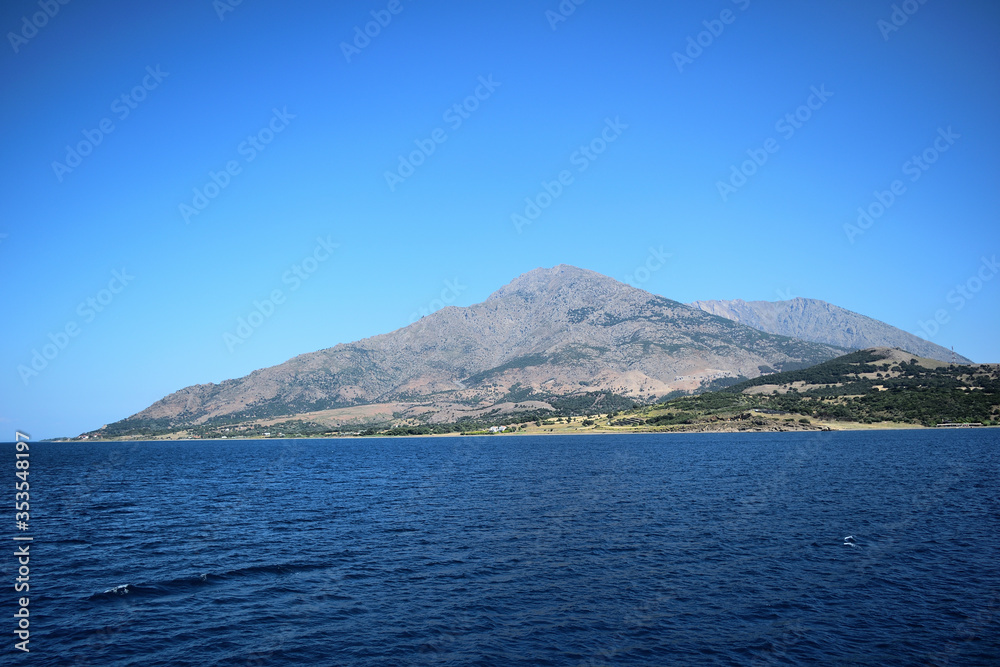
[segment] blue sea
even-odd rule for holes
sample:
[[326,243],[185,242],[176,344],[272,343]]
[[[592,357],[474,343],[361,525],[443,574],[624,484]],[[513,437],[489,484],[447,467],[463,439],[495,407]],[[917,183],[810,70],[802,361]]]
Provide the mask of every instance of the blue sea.
[[[1000,665],[1000,430],[771,433],[767,434],[693,434],[101,443],[31,443],[30,593],[0,595],[8,622],[2,664],[179,666],[186,665]],[[30,657],[13,648],[17,597],[30,595]],[[11,540],[2,561],[10,583],[18,567]]]

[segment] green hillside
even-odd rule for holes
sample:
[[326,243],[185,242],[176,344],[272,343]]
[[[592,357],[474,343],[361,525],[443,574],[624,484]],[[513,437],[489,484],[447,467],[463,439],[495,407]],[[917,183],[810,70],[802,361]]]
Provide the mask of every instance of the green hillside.
[[787,418],[805,417],[818,420],[866,423],[894,422],[932,426],[943,422],[992,424],[1000,422],[1000,364],[954,365],[915,357],[898,349],[874,349],[855,352],[806,369],[766,375],[734,385],[721,391],[674,399],[641,411],[647,425],[687,424],[713,417],[724,417],[752,410],[768,415]]

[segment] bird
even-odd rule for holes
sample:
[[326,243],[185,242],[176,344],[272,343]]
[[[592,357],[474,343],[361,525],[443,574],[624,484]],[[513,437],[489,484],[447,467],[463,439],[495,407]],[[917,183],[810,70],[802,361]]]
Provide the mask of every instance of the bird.
[[853,535],[849,535],[844,538],[844,540],[845,540],[843,544],[848,546],[857,547],[858,545],[852,540],[856,540],[855,539]]

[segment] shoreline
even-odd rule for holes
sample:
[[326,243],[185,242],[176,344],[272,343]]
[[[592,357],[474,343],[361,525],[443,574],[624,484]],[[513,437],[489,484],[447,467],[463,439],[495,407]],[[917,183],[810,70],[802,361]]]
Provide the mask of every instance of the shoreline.
[[928,427],[916,424],[890,423],[865,424],[850,422],[817,422],[814,428],[759,427],[742,429],[734,428],[717,428],[663,429],[658,430],[648,429],[621,430],[604,427],[582,428],[575,429],[538,427],[514,433],[505,433],[466,435],[459,432],[413,435],[331,435],[291,437],[243,437],[219,438],[163,437],[100,439],[92,438],[83,440],[72,438],[59,438],[35,441],[75,444],[94,443],[147,442],[216,442],[239,441],[270,441],[352,439],[358,440],[371,439],[394,439],[484,437],[567,436],[627,435],[727,434],[770,433],[822,433],[858,431],[940,430],[947,431],[999,428],[995,426],[954,427]]

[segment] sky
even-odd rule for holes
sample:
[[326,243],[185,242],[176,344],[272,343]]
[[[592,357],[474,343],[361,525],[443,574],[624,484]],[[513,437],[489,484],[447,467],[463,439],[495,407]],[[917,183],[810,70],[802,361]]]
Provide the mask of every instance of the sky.
[[395,0],[278,3],[261,0],[178,0],[168,3],[9,0],[0,7],[4,205],[0,220],[1,297],[6,313],[0,348],[0,432],[19,430],[37,438],[71,436],[129,416],[181,387],[238,377],[301,354],[395,330],[444,305],[471,306],[527,270],[565,264],[591,269],[675,300],[816,298],[886,322],[982,362],[1000,362],[998,187],[1000,175],[1000,4],[985,0],[822,0],[806,3],[717,0],[699,3],[487,0],[471,3]]

